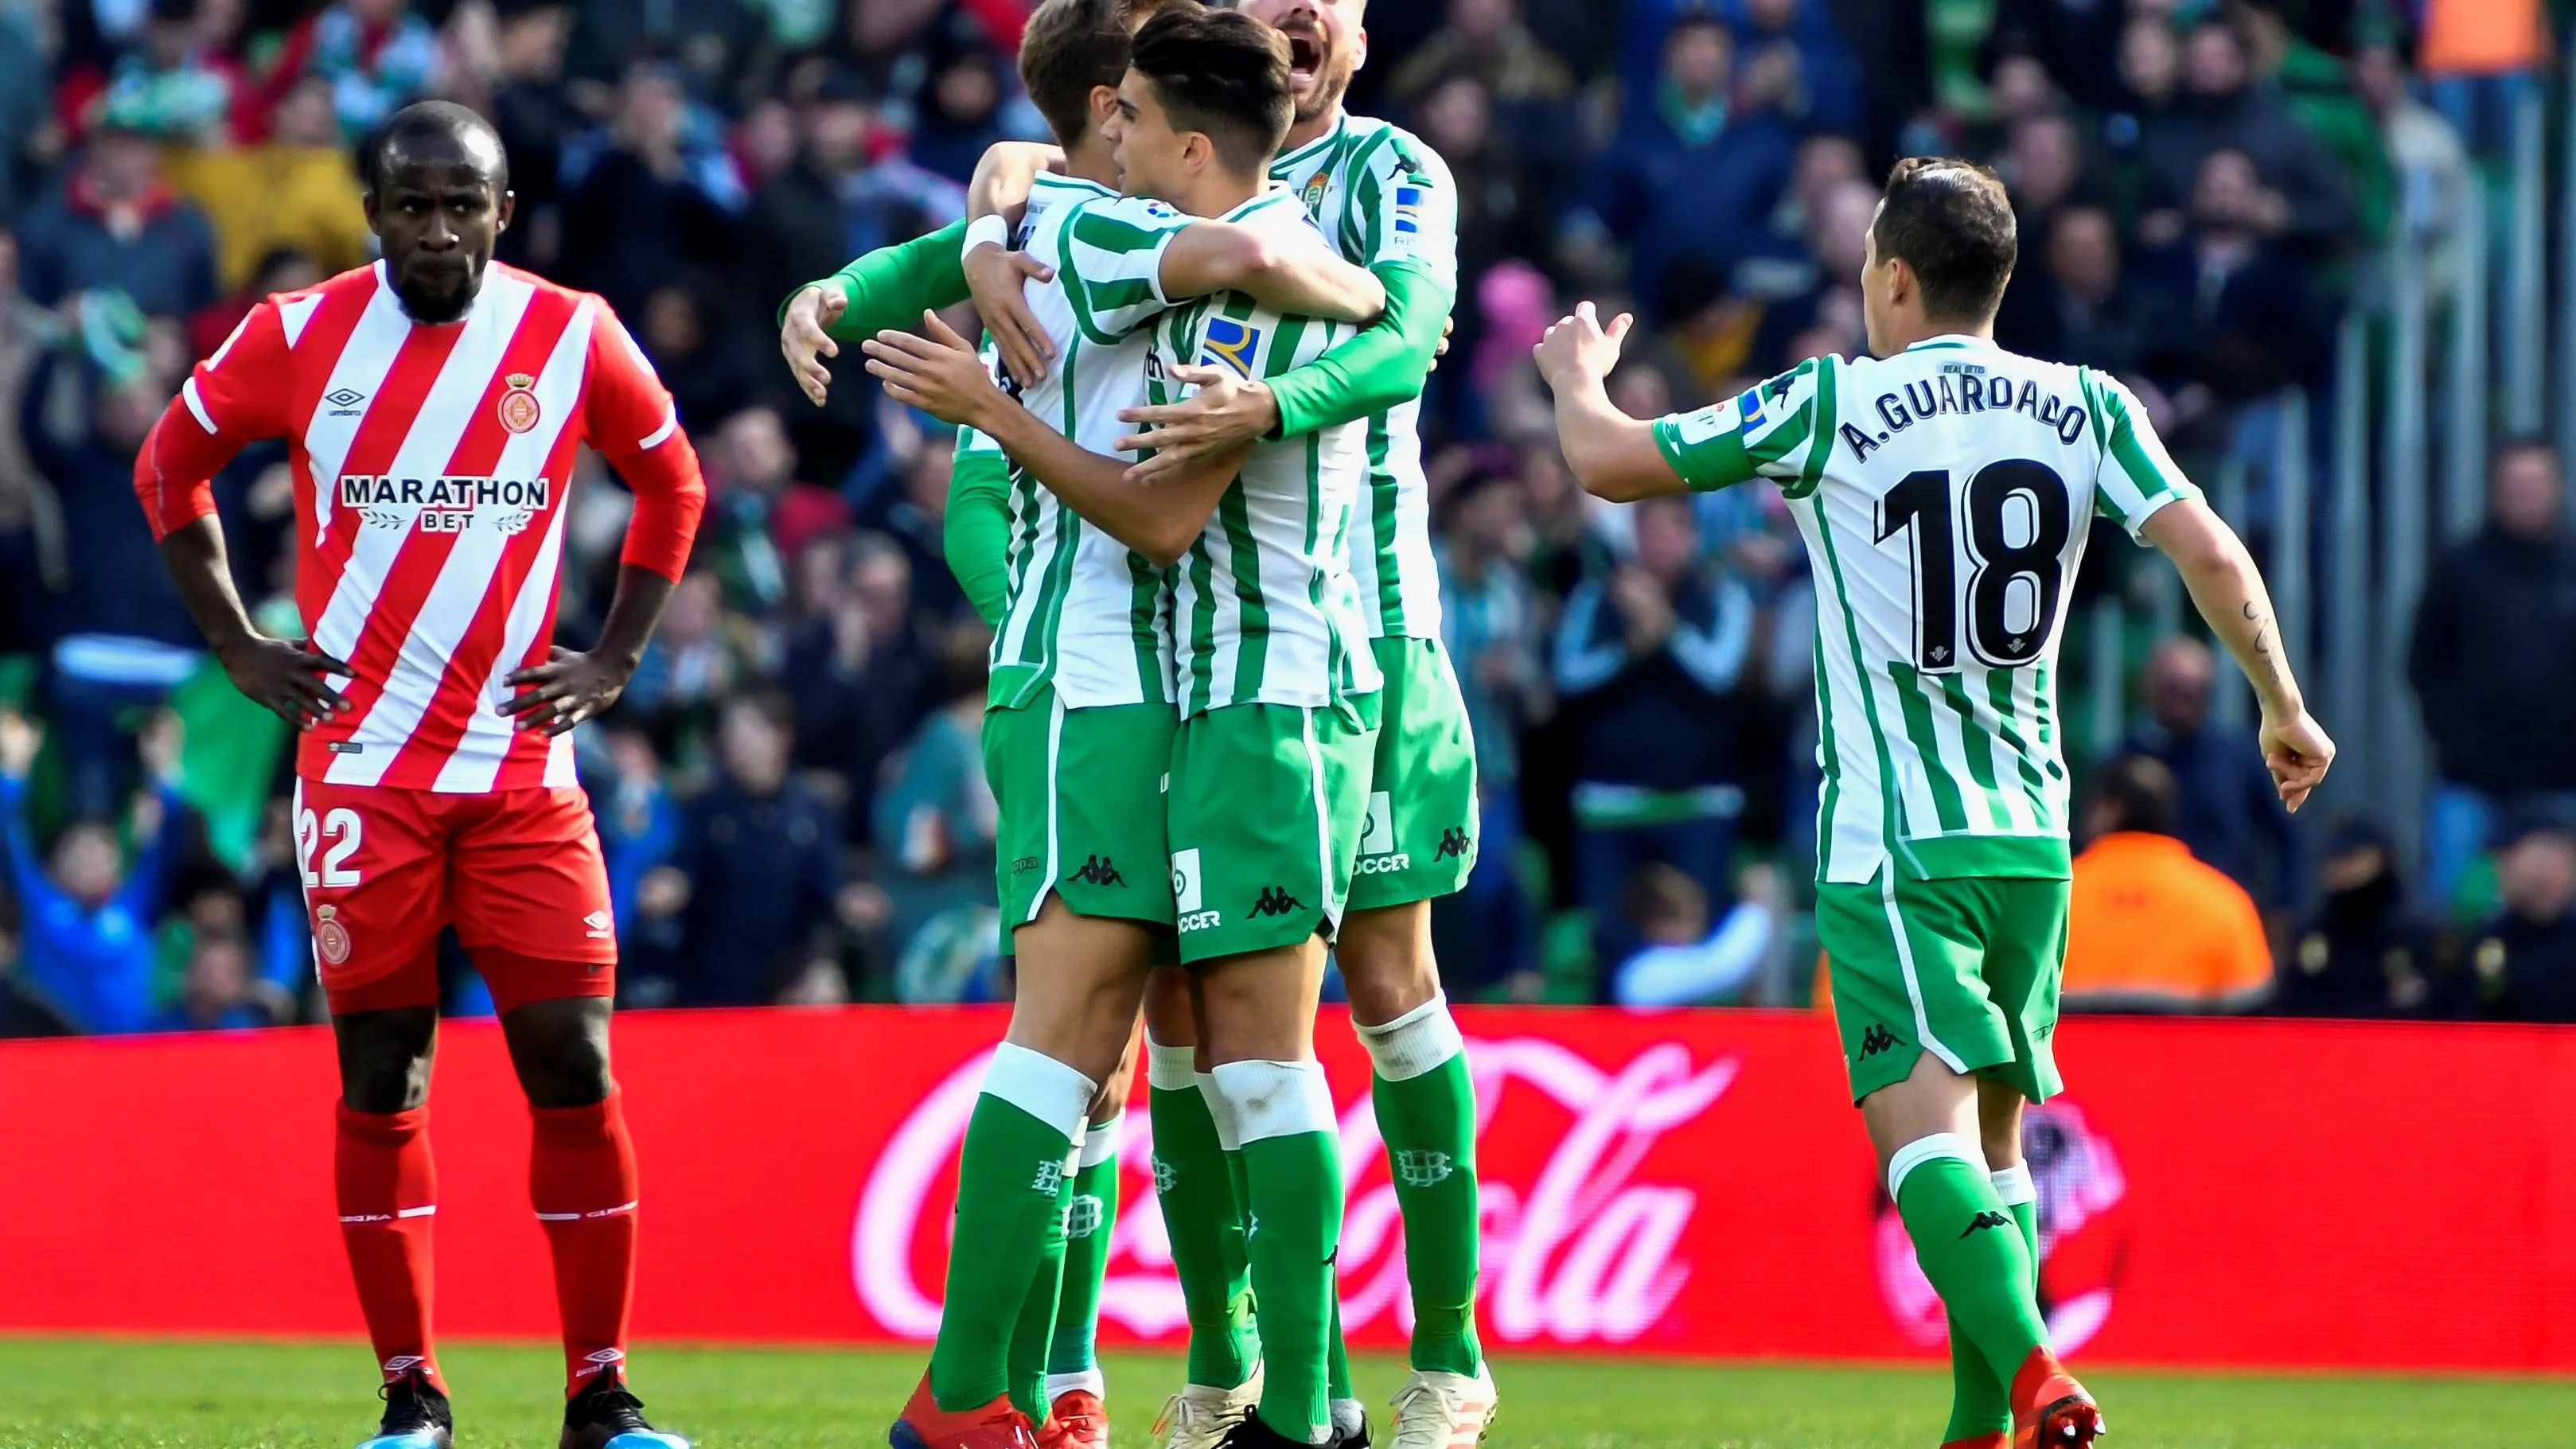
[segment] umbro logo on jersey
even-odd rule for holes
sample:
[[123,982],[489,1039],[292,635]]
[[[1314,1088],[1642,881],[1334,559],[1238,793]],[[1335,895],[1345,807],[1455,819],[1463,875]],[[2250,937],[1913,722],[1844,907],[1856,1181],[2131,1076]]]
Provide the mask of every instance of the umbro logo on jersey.
[[1094,854],[1088,856],[1083,866],[1073,873],[1069,879],[1097,886],[1124,887],[1127,883],[1108,856]]
[[1873,1025],[1865,1031],[1861,1044],[1861,1057],[1865,1059],[1897,1048],[1899,1042],[1895,1035],[1882,1025]]
[[1301,908],[1302,904],[1296,897],[1284,888],[1268,885],[1262,889],[1249,914],[1255,918],[1287,915]]
[[344,386],[325,395],[322,400],[330,406],[329,415],[335,417],[361,417],[368,394]]

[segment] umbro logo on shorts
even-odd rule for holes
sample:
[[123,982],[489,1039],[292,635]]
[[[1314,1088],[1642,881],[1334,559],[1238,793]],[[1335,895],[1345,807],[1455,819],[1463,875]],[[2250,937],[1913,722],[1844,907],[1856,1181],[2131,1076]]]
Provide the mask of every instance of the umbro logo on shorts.
[[1093,854],[1086,857],[1085,863],[1068,878],[1095,886],[1124,887],[1127,883],[1109,856]]
[[1865,1059],[1896,1048],[1899,1044],[1898,1038],[1883,1025],[1872,1025],[1865,1031],[1861,1044],[1862,1049],[1860,1055]]
[[1268,886],[1263,888],[1249,914],[1255,918],[1287,915],[1301,908],[1302,903],[1287,890],[1276,886]]

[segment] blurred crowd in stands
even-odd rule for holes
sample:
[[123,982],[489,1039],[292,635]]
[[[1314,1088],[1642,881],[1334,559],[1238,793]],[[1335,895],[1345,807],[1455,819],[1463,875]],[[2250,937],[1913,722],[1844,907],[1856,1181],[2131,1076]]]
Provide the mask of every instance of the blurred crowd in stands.
[[[0,1029],[98,1033],[314,1018],[283,727],[230,692],[169,586],[128,480],[138,441],[179,380],[256,300],[367,260],[352,148],[398,104],[436,93],[482,108],[507,140],[518,203],[501,257],[608,298],[652,355],[707,463],[712,497],[695,561],[622,705],[579,733],[580,763],[607,843],[632,1005],[990,999],[1009,990],[993,951],[993,813],[977,750],[985,639],[940,553],[951,438],[844,363],[827,407],[797,397],[774,349],[777,303],[855,254],[953,220],[987,142],[1042,134],[1012,62],[1029,0],[0,0],[0,966]],[[1402,120],[1444,155],[1462,191],[1458,330],[1424,409],[1450,644],[1467,691],[1484,785],[1480,870],[1436,915],[1444,971],[1461,997],[1658,1004],[1805,1001],[1814,948],[1800,921],[1813,837],[1812,589],[1777,496],[1760,489],[1618,509],[1590,503],[1560,461],[1528,345],[1577,296],[1636,308],[1645,324],[1612,391],[1636,415],[1700,405],[1805,357],[1863,349],[1856,275],[1882,169],[1902,153],[1960,152],[1993,164],[2017,200],[2024,256],[1997,329],[2006,346],[2118,373],[2189,462],[2260,448],[2273,395],[2326,380],[2335,322],[2359,262],[2412,215],[2439,258],[2443,217],[2482,203],[2519,93],[2551,85],[2550,8],[2532,0],[1378,0],[1352,108]],[[2330,787],[2300,831],[2274,805],[2250,737],[2211,709],[2225,664],[2192,638],[2138,641],[2115,755],[2070,740],[2083,806],[2068,995],[2106,1009],[2576,1019],[2576,571],[2556,455],[2537,443],[2496,448],[2487,528],[2434,571],[2409,670],[2441,777],[2426,848],[2392,839],[2357,791]],[[266,628],[292,635],[292,482],[277,448],[247,452],[218,489],[243,590]],[[568,533],[563,639],[586,643],[612,583],[626,498],[592,459]],[[2117,585],[2131,550],[2097,538],[2075,607]],[[460,954],[450,1008],[489,1009]]]

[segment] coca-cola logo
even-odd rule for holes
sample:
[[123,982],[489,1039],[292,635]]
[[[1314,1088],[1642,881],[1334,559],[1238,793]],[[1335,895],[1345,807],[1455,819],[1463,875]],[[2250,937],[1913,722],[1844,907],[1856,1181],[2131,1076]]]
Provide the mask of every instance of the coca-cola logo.
[[[1680,1297],[1692,1267],[1680,1250],[1700,1202],[1696,1188],[1640,1178],[1659,1140],[1703,1116],[1736,1080],[1740,1061],[1730,1054],[1696,1067],[1680,1043],[1653,1044],[1608,1071],[1552,1040],[1519,1037],[1468,1043],[1478,1098],[1486,1329],[1503,1342],[1629,1343],[1653,1328]],[[959,1067],[920,1100],[870,1168],[851,1234],[851,1270],[858,1297],[876,1321],[897,1335],[924,1341],[936,1335],[947,1248],[947,1189],[985,1065],[979,1056]],[[1348,1201],[1339,1261],[1344,1323],[1356,1331],[1391,1313],[1400,1332],[1412,1326],[1394,1175],[1434,1175],[1452,1167],[1421,1153],[1390,1164],[1364,1093],[1343,1107],[1338,1124]],[[1186,1319],[1162,1217],[1151,1203],[1152,1141],[1141,1089],[1121,1142],[1122,1197],[1102,1299],[1102,1317],[1145,1337],[1178,1332]]]
[[[2108,1320],[2125,1260],[2127,1236],[2116,1209],[2126,1196],[2126,1178],[2111,1144],[2072,1103],[2063,1098],[2026,1109],[2021,1137],[2037,1195],[2040,1257],[2040,1299],[2056,1352],[2070,1355],[2096,1335]],[[1942,1344],[1948,1331],[1942,1303],[1921,1270],[1903,1223],[1881,1187],[1875,1229],[1875,1257],[1882,1294],[1901,1332],[1920,1347]]]

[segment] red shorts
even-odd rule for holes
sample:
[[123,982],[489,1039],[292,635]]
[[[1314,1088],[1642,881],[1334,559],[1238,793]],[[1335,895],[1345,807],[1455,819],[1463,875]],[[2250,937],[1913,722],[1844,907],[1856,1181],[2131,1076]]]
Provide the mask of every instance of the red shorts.
[[617,946],[603,859],[586,795],[580,788],[533,788],[485,794],[451,794],[300,779],[294,802],[296,844],[318,971],[334,1015],[438,1003],[436,944],[440,929],[452,923],[501,1011],[542,999],[614,995]]

